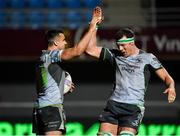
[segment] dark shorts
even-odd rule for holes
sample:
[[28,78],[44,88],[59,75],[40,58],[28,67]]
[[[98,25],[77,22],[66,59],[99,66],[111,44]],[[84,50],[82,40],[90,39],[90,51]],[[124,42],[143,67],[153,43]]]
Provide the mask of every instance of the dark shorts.
[[101,122],[105,122],[115,124],[121,127],[128,127],[133,128],[137,130],[141,122],[144,115],[144,107],[141,108],[135,105],[123,103],[120,103],[115,101],[109,100],[105,108],[101,114],[100,113],[99,120]]
[[34,107],[33,114],[33,133],[36,133],[38,135],[43,135],[46,133],[44,132],[53,131],[60,131],[64,134],[66,130],[65,127],[66,118],[65,115],[63,108],[64,107],[58,107],[49,106],[45,107],[36,109]]

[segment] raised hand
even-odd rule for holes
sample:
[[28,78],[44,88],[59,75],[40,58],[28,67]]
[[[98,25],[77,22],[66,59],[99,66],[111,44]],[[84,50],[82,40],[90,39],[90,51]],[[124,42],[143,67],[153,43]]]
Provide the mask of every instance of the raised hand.
[[98,24],[99,24],[104,20],[104,16],[102,15],[102,11],[101,7],[98,6],[94,8],[93,13],[93,17],[98,17],[99,19]]
[[97,8],[96,6],[93,10],[92,17],[92,19],[90,23],[90,29],[93,29],[93,31],[96,27],[96,25],[101,23],[102,21],[103,16],[102,18],[102,12],[101,8],[97,6]]

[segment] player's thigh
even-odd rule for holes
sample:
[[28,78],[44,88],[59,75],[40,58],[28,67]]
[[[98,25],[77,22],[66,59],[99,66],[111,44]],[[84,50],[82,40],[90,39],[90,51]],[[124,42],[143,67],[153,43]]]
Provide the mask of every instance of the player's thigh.
[[117,134],[118,125],[113,124],[109,123],[102,122],[100,125],[99,130],[99,132],[109,132],[114,135],[118,135]]
[[49,132],[45,132],[45,136],[61,136],[62,134],[62,132],[60,131],[51,131]]

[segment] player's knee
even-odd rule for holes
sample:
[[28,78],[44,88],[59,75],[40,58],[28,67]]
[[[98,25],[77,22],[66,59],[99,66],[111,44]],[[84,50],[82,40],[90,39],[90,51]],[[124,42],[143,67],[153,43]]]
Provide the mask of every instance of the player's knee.
[[114,135],[109,132],[99,132],[98,131],[97,136],[112,136]]
[[120,136],[135,136],[135,134],[133,132],[129,131],[121,131],[119,135]]

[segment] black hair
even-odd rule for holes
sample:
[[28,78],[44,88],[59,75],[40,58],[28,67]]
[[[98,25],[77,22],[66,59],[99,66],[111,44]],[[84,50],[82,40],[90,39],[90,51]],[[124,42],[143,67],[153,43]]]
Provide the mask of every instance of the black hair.
[[116,41],[120,39],[124,36],[128,37],[126,38],[130,38],[135,37],[135,35],[133,31],[134,30],[132,30],[129,28],[125,28],[121,29],[117,32],[115,37]]
[[48,46],[53,44],[54,42],[54,38],[60,34],[61,32],[63,35],[63,31],[61,30],[47,30],[49,31],[45,32],[45,41],[46,41]]

